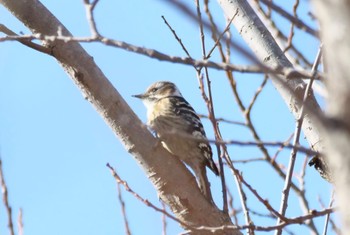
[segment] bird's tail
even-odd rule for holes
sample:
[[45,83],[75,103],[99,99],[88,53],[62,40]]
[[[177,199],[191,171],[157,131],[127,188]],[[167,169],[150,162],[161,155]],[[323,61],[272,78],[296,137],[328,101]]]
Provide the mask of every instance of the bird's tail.
[[216,165],[212,159],[210,159],[209,161],[208,159],[207,165],[213,172],[215,175],[219,176],[220,174],[218,169]]
[[206,198],[212,203],[213,203],[213,199],[211,194],[210,185],[210,184],[207,177],[206,172],[206,167],[204,166],[202,167],[201,167],[197,170],[195,170],[196,178],[197,178],[199,187]]

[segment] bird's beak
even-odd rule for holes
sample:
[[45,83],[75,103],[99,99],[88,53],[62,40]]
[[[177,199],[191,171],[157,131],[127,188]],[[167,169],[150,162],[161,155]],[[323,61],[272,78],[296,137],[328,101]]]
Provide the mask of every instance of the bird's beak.
[[144,94],[140,94],[136,95],[133,95],[131,96],[137,98],[142,99],[146,98],[146,95]]

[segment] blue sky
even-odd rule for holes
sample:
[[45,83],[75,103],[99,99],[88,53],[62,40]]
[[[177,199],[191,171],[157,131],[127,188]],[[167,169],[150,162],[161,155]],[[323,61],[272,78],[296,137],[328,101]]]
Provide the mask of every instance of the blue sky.
[[[109,162],[134,191],[160,206],[155,190],[133,158],[127,153],[116,137],[98,114],[55,60],[15,42],[1,42],[0,49],[0,152],[15,221],[19,208],[23,209],[24,231],[26,235],[97,234],[124,234],[124,227],[114,179],[105,165]],[[102,35],[178,56],[186,56],[161,18],[163,14],[181,38],[193,57],[200,58],[201,54],[198,27],[184,15],[163,1],[122,1],[101,0],[96,9],[97,24]],[[185,97],[199,113],[207,114],[207,111],[199,90],[195,71],[192,67],[157,61],[144,56],[97,44],[83,44],[85,48],[142,121],[146,122],[146,111],[141,102],[130,96],[145,90],[148,85],[158,80],[170,80],[177,84]],[[262,139],[268,141],[286,140],[294,130],[294,119],[269,81],[253,109],[253,121]],[[250,164],[237,164],[244,177],[278,210],[283,182],[265,163],[258,162]],[[129,223],[133,234],[161,234],[161,215],[137,201],[134,197],[123,191]],[[82,1],[46,1],[42,3],[76,36],[89,36],[89,29]],[[224,73],[210,69],[216,116],[243,122],[243,118],[236,104]],[[307,194],[312,209],[321,209],[317,199],[319,195],[328,204],[330,185],[324,182],[313,169],[307,167]],[[262,81],[261,76],[235,73],[239,89],[246,106]],[[243,141],[252,140],[251,135],[244,127],[222,124],[223,138]],[[313,61],[319,45],[312,37],[304,36],[295,39],[299,48]],[[0,5],[0,22],[16,32],[30,33],[27,29]],[[231,158],[238,159],[261,157],[261,153],[254,148],[230,146]],[[215,200],[221,208],[219,179],[210,174]],[[292,194],[288,215],[296,216],[301,214],[298,201]],[[7,233],[6,220],[2,204],[0,210],[0,234]],[[215,1],[211,3],[217,22],[223,25],[224,19]],[[257,211],[264,207],[248,193],[250,207]],[[235,205],[240,205],[232,176],[228,174],[228,182],[235,196]],[[275,224],[274,220],[254,217],[256,224],[262,225]],[[175,234],[183,230],[169,220],[168,233]],[[233,50],[233,61],[243,64],[250,63]],[[305,17],[308,9],[307,1],[302,1],[299,14]],[[288,163],[289,151],[283,151],[278,159],[284,164]],[[203,120],[209,138],[213,138],[210,122]],[[277,24],[284,26],[286,34],[290,28],[283,19],[278,18]],[[290,229],[301,233],[305,231],[303,226],[295,225]],[[300,155],[295,168],[299,171],[304,156]],[[244,45],[233,28],[233,36],[240,44]],[[324,219],[316,219],[317,226],[321,230]],[[212,43],[209,32],[206,37],[209,48]],[[272,155],[277,149],[269,149]],[[240,214],[240,223],[244,221]]]

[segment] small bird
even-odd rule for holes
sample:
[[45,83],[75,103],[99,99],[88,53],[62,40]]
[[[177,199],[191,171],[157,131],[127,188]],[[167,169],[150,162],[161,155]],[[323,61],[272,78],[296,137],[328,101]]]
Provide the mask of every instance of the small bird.
[[326,160],[324,155],[320,154],[313,156],[313,157],[308,163],[310,167],[313,166],[319,172],[320,176],[329,182],[332,183],[334,182],[333,176],[328,164],[327,160]]
[[185,163],[192,169],[198,180],[199,187],[208,200],[213,202],[210,189],[210,184],[207,178],[206,171],[206,166],[212,170],[215,175],[219,175],[219,171],[212,158],[212,150],[207,138],[202,124],[200,119],[190,104],[184,98],[175,84],[167,81],[160,81],[153,84],[142,94],[134,95],[134,97],[141,99],[147,108],[147,115],[148,119],[147,123],[154,132],[166,149]]

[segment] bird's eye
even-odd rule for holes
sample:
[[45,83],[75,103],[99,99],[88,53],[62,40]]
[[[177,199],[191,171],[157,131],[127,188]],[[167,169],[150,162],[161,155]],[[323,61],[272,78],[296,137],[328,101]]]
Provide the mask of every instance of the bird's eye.
[[153,93],[157,91],[159,89],[157,88],[152,88],[151,91],[151,93]]

